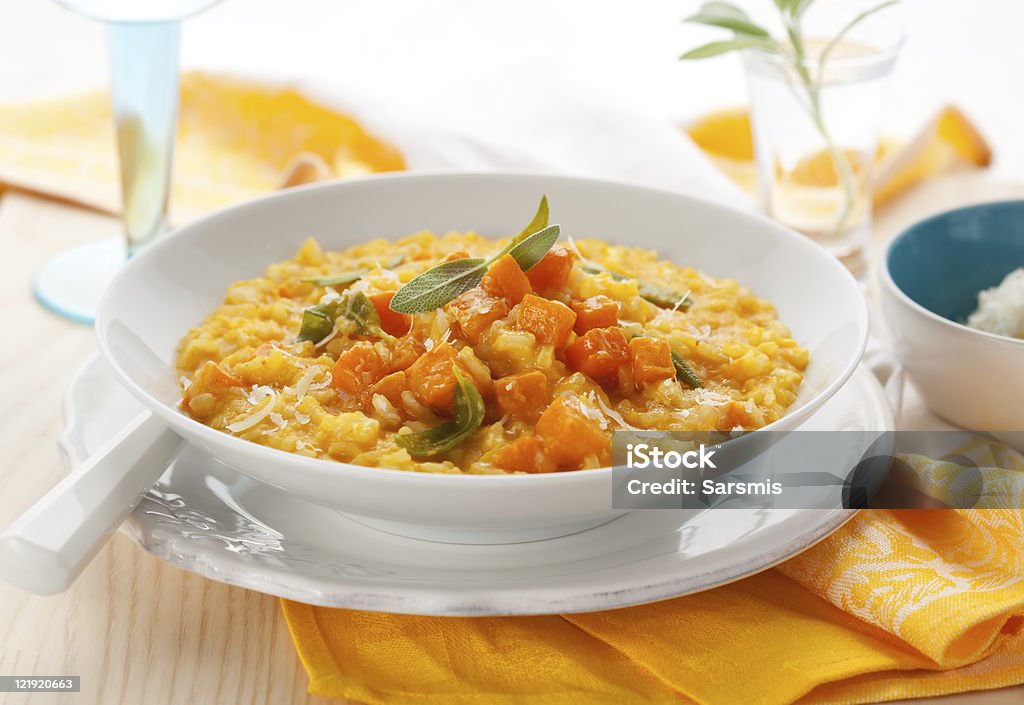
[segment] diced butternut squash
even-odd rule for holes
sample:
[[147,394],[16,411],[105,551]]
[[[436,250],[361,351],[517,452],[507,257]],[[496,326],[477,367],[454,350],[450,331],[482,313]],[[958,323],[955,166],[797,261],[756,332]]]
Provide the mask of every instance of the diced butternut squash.
[[571,367],[599,381],[609,381],[616,378],[619,367],[631,363],[628,344],[620,328],[619,327],[590,329],[565,350],[565,358]]
[[400,408],[402,393],[408,389],[407,376],[405,371],[398,371],[386,375],[370,387],[369,394],[369,398],[377,394],[384,396],[393,405]]
[[396,292],[391,291],[373,294],[368,297],[376,309],[381,322],[381,328],[387,333],[396,337],[401,337],[409,332],[411,325],[411,316],[393,311],[390,307],[390,303]]
[[505,299],[510,305],[518,304],[526,294],[532,293],[532,288],[529,280],[523,272],[515,258],[510,255],[505,255],[490,266],[481,283],[483,289],[494,296]]
[[406,369],[412,365],[426,350],[424,342],[418,333],[411,333],[400,338],[395,344],[391,351],[391,355],[389,363],[389,371],[394,372]]
[[675,377],[675,369],[672,361],[670,344],[666,341],[661,339],[646,337],[635,337],[628,342],[631,361],[633,379],[638,384],[658,381]]
[[565,397],[560,397],[548,406],[536,424],[536,433],[542,438],[545,454],[561,467],[572,469],[578,469],[587,457],[592,455],[600,457],[607,451],[610,445],[610,436],[601,426],[600,421],[584,412],[579,401]]
[[563,348],[575,322],[576,315],[569,307],[557,301],[549,300],[533,294],[527,294],[517,308],[515,324],[518,329],[532,333],[538,343],[552,345],[557,349]]
[[530,435],[521,437],[503,447],[497,452],[492,461],[495,466],[502,469],[515,472],[537,473],[552,472],[557,469],[556,463],[545,454],[543,442],[535,436]]
[[340,355],[332,371],[332,385],[341,392],[354,396],[363,392],[384,377],[387,372],[387,366],[372,344],[366,341],[360,341]]
[[406,377],[409,388],[420,403],[441,413],[449,414],[453,412],[456,381],[452,367],[456,364],[484,396],[487,385],[480,383],[461,360],[452,346],[444,343],[423,354],[406,372]]
[[571,249],[563,245],[556,244],[540,261],[525,273],[535,291],[542,292],[564,288],[568,282],[571,269],[575,261],[576,255]]
[[445,312],[455,320],[462,337],[474,345],[479,341],[480,337],[493,323],[506,317],[509,312],[509,306],[505,299],[494,296],[479,287],[475,287],[455,298],[444,307]]
[[586,299],[573,301],[571,306],[577,316],[574,326],[575,333],[582,335],[593,328],[606,328],[618,325],[619,304],[611,298],[599,294]]
[[495,394],[498,405],[502,412],[512,417],[534,421],[547,404],[548,400],[548,381],[546,376],[542,371],[535,370],[508,376],[498,379],[495,383]]
[[239,387],[244,384],[241,378],[225,370],[218,364],[212,361],[207,361],[195,374],[190,385],[183,395],[182,405],[187,407],[193,398],[203,393],[220,394],[233,387]]

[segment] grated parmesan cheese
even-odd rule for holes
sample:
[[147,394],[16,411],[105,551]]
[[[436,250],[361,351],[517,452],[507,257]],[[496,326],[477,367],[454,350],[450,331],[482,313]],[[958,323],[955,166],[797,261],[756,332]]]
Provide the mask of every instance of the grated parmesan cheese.
[[600,408],[603,413],[617,423],[623,429],[634,431],[640,431],[641,429],[632,425],[625,420],[618,411],[612,408],[598,395],[595,392],[591,391],[592,398]]
[[277,393],[271,388],[264,386],[258,387],[254,385],[247,399],[249,403],[254,405],[254,410],[248,415],[226,426],[226,430],[237,433],[247,430],[257,425],[272,413],[277,400]]

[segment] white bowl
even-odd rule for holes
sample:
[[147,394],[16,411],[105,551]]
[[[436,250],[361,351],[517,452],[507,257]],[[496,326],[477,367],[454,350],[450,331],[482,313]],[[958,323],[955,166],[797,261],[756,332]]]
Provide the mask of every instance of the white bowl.
[[857,283],[835,259],[806,239],[763,218],[674,193],[606,181],[536,174],[464,172],[390,175],[293,189],[230,208],[184,227],[135,256],[113,281],[100,305],[96,327],[101,351],[127,389],[191,443],[245,474],[385,529],[424,538],[465,542],[522,541],[567,534],[605,522],[623,513],[612,508],[611,468],[524,476],[460,476],[379,469],[310,458],[260,446],[202,425],[178,410],[179,393],[173,363],[176,344],[186,331],[220,304],[230,283],[260,275],[269,263],[292,257],[305,237],[313,235],[328,249],[340,248],[375,237],[397,238],[419,230],[472,230],[496,236],[515,231],[543,193],[551,200],[553,218],[565,233],[657,249],[666,259],[695,266],[709,275],[734,278],[773,303],[798,342],[810,350],[810,363],[796,404],[770,429],[789,430],[798,427],[844,384],[859,363],[868,332],[867,306]]
[[1010,445],[1024,449],[1024,341],[971,328],[961,323],[976,306],[980,290],[999,285],[1005,275],[1024,264],[1024,200],[981,204],[941,213],[912,225],[891,242],[879,276],[883,308],[896,355],[931,410],[956,426],[995,435]]

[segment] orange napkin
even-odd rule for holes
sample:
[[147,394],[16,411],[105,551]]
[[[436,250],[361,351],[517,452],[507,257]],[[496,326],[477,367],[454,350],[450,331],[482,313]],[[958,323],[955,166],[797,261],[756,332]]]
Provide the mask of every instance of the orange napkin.
[[[180,115],[171,200],[172,220],[182,223],[206,212],[287,186],[319,179],[404,169],[402,154],[365,131],[354,119],[312,102],[295,90],[190,72],[182,77]],[[90,94],[26,104],[0,106],[0,191],[5,184],[42,193],[110,212],[120,211],[120,195],[113,120],[108,94],[98,91]]]
[[[908,141],[902,143],[892,139],[881,139],[874,167],[873,190],[874,205],[879,207],[923,180],[959,170],[989,166],[992,156],[991,149],[981,134],[961,110],[952,106],[945,106]],[[687,133],[723,172],[752,196],[756,195],[757,179],[749,113],[745,108],[734,108],[715,112],[700,118],[687,127]],[[830,158],[823,152],[810,158],[802,165],[807,186],[830,186],[835,184],[835,172]]]
[[[822,543],[774,569],[718,589],[654,604],[606,612],[533,617],[443,618],[395,615],[316,607],[283,600],[283,609],[314,694],[380,704],[435,703],[475,705],[601,703],[697,703],[711,705],[862,703],[1000,687],[1024,681],[1024,512],[1014,509],[864,511]],[[957,451],[988,471],[1024,486],[1024,455],[980,441]],[[934,476],[955,478],[961,467],[914,456],[905,460]]]

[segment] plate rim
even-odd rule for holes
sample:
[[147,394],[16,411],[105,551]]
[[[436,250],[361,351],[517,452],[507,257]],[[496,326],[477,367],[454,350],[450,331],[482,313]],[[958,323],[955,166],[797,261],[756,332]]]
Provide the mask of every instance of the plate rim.
[[[170,564],[216,581],[296,601],[328,607],[435,616],[502,616],[552,614],[609,610],[661,601],[719,587],[767,570],[824,540],[858,513],[858,509],[807,509],[774,525],[780,530],[808,513],[823,514],[810,527],[772,546],[769,551],[756,553],[753,557],[703,573],[687,573],[645,585],[609,590],[605,587],[559,595],[550,585],[500,590],[474,589],[455,591],[429,586],[398,585],[392,589],[368,590],[362,586],[346,585],[343,575],[335,581],[311,577],[283,568],[269,570],[251,565],[239,557],[225,566],[223,553],[204,550],[196,541],[185,551],[178,542],[149,541],[139,516],[141,504],[119,529],[144,550]],[[75,404],[75,389],[92,374],[103,373],[107,363],[97,354],[78,368],[64,394],[64,428],[57,443],[69,469],[84,456],[74,437],[79,425]],[[884,431],[895,428],[895,421],[881,385],[864,364],[858,367],[847,384],[862,387],[860,394],[868,396]]]

